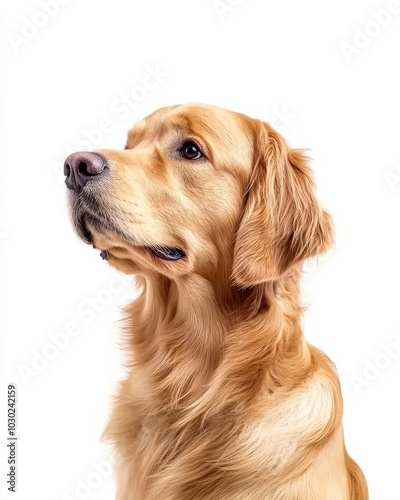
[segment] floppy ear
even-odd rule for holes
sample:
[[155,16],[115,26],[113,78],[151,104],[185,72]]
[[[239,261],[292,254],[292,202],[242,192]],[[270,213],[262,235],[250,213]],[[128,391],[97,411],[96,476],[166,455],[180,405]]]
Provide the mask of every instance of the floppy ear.
[[330,215],[320,208],[314,192],[314,181],[307,159],[302,151],[288,148],[283,138],[267,124],[256,121],[254,165],[248,191],[248,197],[237,233],[234,251],[232,278],[239,286],[250,286],[277,279],[292,267],[308,258],[324,252],[330,247],[333,237],[333,227]]

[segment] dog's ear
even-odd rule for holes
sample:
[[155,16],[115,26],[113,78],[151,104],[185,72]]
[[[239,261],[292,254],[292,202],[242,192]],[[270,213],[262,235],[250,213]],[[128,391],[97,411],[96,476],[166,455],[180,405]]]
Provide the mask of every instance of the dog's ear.
[[302,151],[288,148],[284,139],[266,123],[256,122],[253,170],[247,193],[247,199],[242,217],[236,236],[232,273],[232,278],[235,283],[245,287],[272,280],[276,280],[293,266],[300,263],[306,259],[324,252],[331,246],[333,237],[333,227],[330,215],[320,207],[314,192],[314,181],[307,159]]

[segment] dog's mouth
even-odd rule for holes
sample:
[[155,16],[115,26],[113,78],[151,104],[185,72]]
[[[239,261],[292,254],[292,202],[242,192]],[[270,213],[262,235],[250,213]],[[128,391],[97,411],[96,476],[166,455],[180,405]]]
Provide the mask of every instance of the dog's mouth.
[[[182,259],[186,255],[182,249],[175,247],[176,248],[166,247],[157,246],[155,247],[144,247],[149,249],[155,256],[163,260],[170,261],[174,261]],[[101,250],[100,255],[103,260],[108,260],[109,254],[107,250]],[[93,245],[94,249],[96,247]]]
[[163,260],[170,261],[176,261],[181,259],[185,257],[185,252],[181,249],[177,247],[155,246],[150,248],[153,254],[157,257]]
[[[178,261],[186,256],[185,251],[178,247],[171,247],[163,245],[142,245],[133,238],[124,234],[118,226],[108,217],[104,215],[94,214],[92,209],[88,212],[80,206],[76,206],[72,208],[72,216],[74,225],[79,236],[85,243],[91,245],[95,248],[93,231],[98,231],[102,233],[106,232],[115,236],[123,242],[134,247],[140,247],[148,250],[156,257],[162,260],[169,261]],[[108,260],[109,254],[108,250],[99,248],[102,260]]]

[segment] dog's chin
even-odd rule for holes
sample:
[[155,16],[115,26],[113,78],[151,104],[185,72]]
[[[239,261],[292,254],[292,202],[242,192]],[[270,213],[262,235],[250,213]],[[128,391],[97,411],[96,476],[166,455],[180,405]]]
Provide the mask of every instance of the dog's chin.
[[85,244],[93,245],[93,235],[91,231],[89,229],[86,222],[85,218],[81,216],[77,216],[75,217],[74,218],[74,226],[78,235],[82,240]]
[[93,219],[89,216],[80,215],[76,214],[74,218],[74,224],[79,237],[87,244],[91,245],[96,249],[100,249],[100,254],[103,260],[108,260],[111,248],[116,247],[127,246],[131,249],[139,248],[149,250],[156,258],[166,261],[177,261],[182,259],[186,256],[185,251],[178,247],[171,247],[159,244],[149,245],[142,244],[135,238],[124,234],[108,222],[105,224]]

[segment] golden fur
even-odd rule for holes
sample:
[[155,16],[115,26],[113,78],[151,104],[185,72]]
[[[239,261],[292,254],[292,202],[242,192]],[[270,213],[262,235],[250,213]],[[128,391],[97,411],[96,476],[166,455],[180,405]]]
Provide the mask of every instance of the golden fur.
[[[107,251],[110,265],[135,276],[142,294],[126,310],[125,342],[129,357],[127,377],[120,386],[104,437],[115,446],[117,500],[368,500],[367,486],[361,470],[345,451],[342,427],[342,398],[336,370],[326,355],[305,341],[300,324],[302,311],[298,294],[302,261],[327,250],[332,243],[332,217],[318,206],[312,175],[303,151],[289,149],[283,138],[266,123],[216,107],[195,104],[160,109],[132,128],[124,151],[100,150],[111,166],[109,174],[94,192],[98,212],[109,222],[102,226],[86,221],[96,247]],[[186,160],[174,153],[186,138],[195,141],[207,156],[198,160]],[[150,250],[155,244],[185,249],[185,258],[172,262],[159,259]]]

